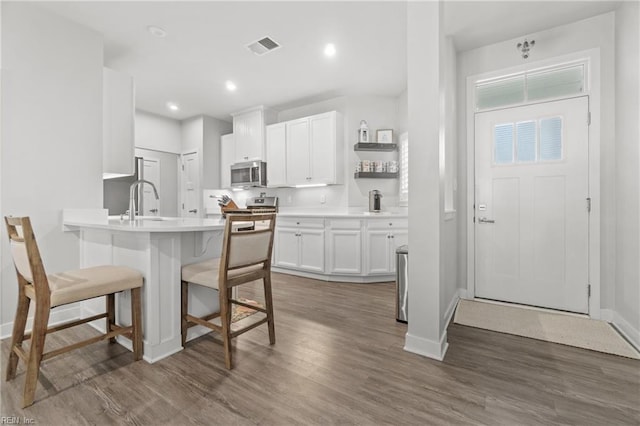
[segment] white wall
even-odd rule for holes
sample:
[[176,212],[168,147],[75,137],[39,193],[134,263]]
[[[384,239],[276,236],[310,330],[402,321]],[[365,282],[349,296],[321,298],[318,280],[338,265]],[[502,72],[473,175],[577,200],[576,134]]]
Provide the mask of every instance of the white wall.
[[398,151],[390,152],[372,152],[354,151],[353,146],[356,142],[361,119],[368,123],[371,141],[376,141],[376,130],[381,129],[394,129],[394,143],[398,140],[399,132],[396,124],[398,103],[398,97],[370,96],[356,96],[347,98],[347,114],[345,118],[345,131],[346,137],[345,142],[347,153],[345,165],[349,207],[359,207],[368,210],[368,194],[370,190],[380,190],[383,196],[382,201],[382,210],[399,206],[399,179],[355,179],[353,175],[355,171],[356,163],[361,160],[386,161],[398,160]]
[[357,141],[357,132],[361,120],[366,120],[374,141],[377,129],[393,129],[396,142],[399,134],[407,129],[407,91],[396,97],[384,96],[351,96],[334,98],[324,101],[279,111],[277,120],[281,122],[334,110],[340,113],[344,121],[344,149],[342,154],[345,160],[343,184],[317,188],[294,189],[290,188],[268,189],[267,193],[280,196],[280,206],[297,208],[304,207],[326,209],[368,209],[368,192],[374,188],[383,192],[382,209],[396,209],[398,205],[398,179],[355,179],[354,175],[356,163],[361,160],[398,160],[398,153],[358,152],[354,151],[353,146]]
[[[79,248],[76,234],[62,232],[61,218],[62,208],[102,208],[102,84],[103,46],[101,36],[86,28],[47,12],[31,3],[2,2],[2,114],[1,177],[2,215],[27,215],[31,217],[47,272],[77,268],[79,264]],[[9,252],[6,232],[3,224],[1,243],[2,251],[1,288],[2,310],[1,314],[2,336],[10,332],[9,324],[13,321],[17,297],[17,281]]]
[[413,2],[408,5],[407,15],[408,65],[408,99],[409,157],[409,179],[411,187],[409,214],[409,294],[409,307],[408,330],[405,342],[405,350],[437,359],[443,359],[447,346],[441,303],[441,256],[441,225],[444,203],[440,167],[440,131],[443,120],[440,99],[441,88],[440,84],[441,72],[440,63],[442,59],[440,41],[442,36],[441,25],[442,5],[438,2]]
[[140,157],[159,160],[160,166],[160,181],[158,190],[160,198],[160,203],[158,215],[169,217],[178,217],[178,205],[179,185],[178,164],[179,156],[178,154],[154,150],[135,148],[135,156]]
[[220,120],[212,117],[204,116],[203,119],[204,132],[203,137],[203,177],[202,188],[220,188],[220,139],[222,135],[230,133],[233,131],[232,123]]
[[181,152],[181,129],[180,122],[176,120],[140,110],[136,110],[135,119],[135,146],[138,148],[154,150],[178,154]]
[[441,333],[445,333],[448,324],[458,299],[459,276],[457,260],[457,227],[458,217],[455,204],[456,191],[455,182],[457,171],[456,157],[457,145],[456,87],[457,83],[456,72],[457,63],[456,52],[452,39],[448,37],[441,37],[440,44],[441,53],[440,70],[440,109],[441,113],[440,128],[440,192],[443,202],[440,219],[440,297]]
[[614,321],[640,348],[640,270],[638,265],[640,257],[640,148],[640,130],[639,126],[640,108],[640,61],[639,57],[640,47],[639,19],[640,7],[637,2],[626,2],[616,11],[615,52],[615,62],[616,100],[615,104],[616,182],[616,279],[614,293]]
[[191,118],[185,119],[181,121],[181,145],[180,152],[185,153],[197,151],[201,153],[202,151],[203,135],[204,129],[203,124],[204,116],[197,116]]
[[398,135],[408,131],[408,91],[406,90],[400,94],[397,99],[396,121],[397,131]]
[[467,214],[467,152],[466,77],[523,65],[523,60],[514,46],[526,36],[537,41],[528,62],[541,61],[598,47],[600,51],[600,97],[600,117],[595,117],[592,126],[600,126],[600,172],[601,200],[594,199],[594,206],[601,209],[601,263],[600,267],[601,295],[601,303],[603,307],[613,307],[615,274],[615,183],[616,169],[615,165],[614,60],[614,13],[609,13],[533,34],[524,34],[520,37],[458,54],[458,58],[458,139],[458,171],[457,175],[458,191],[457,201],[459,238],[458,243],[458,269],[461,275],[459,282],[462,288],[466,286],[467,276],[467,237],[472,230],[467,228],[470,219]]

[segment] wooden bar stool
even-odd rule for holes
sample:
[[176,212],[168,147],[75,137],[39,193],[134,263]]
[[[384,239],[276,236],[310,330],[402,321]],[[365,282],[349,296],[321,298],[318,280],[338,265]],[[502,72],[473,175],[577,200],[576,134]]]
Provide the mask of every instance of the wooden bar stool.
[[[271,263],[276,214],[227,214],[222,253],[221,258],[183,266],[182,271],[182,339],[184,347],[188,328],[195,325],[201,325],[221,333],[223,339],[225,356],[225,364],[228,369],[233,369],[231,346],[231,339],[264,323],[268,324],[270,344],[275,344],[275,334],[271,282]],[[188,283],[200,285],[218,290],[220,306],[220,312],[214,313],[201,317],[192,316],[188,312]],[[264,288],[265,308],[257,307],[232,298],[232,291],[234,287],[251,282],[262,279]],[[266,314],[266,317],[238,330],[231,331],[232,305],[243,306]],[[220,326],[209,321],[220,316]],[[255,229],[246,230],[248,222],[253,222]]]
[[[81,269],[46,275],[29,217],[5,217],[11,248],[11,252],[17,275],[19,288],[17,309],[13,329],[9,359],[6,374],[7,381],[15,378],[19,359],[26,363],[26,375],[23,396],[23,408],[33,404],[41,361],[102,340],[109,339],[113,342],[118,335],[122,335],[132,340],[135,361],[142,359],[141,288],[144,279],[141,273],[131,268],[107,265]],[[101,296],[106,296],[106,312],[92,317],[48,328],[49,311],[55,307]],[[44,352],[45,338],[47,334],[90,322],[106,317],[107,333],[45,353]],[[132,326],[123,327],[115,325],[115,293],[131,289]],[[33,300],[35,307],[35,315],[31,333],[24,333],[30,304]],[[22,346],[24,341],[31,339],[31,344],[27,351]]]

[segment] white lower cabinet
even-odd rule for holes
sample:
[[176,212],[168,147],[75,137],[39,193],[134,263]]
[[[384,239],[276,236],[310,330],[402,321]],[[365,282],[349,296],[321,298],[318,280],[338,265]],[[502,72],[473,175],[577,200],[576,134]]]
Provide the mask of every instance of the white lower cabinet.
[[327,240],[328,273],[335,274],[354,274],[358,275],[362,273],[362,238],[361,221],[357,220],[341,220],[332,220],[328,223]]
[[380,274],[390,274],[395,273],[395,252],[398,247],[408,243],[408,224],[406,219],[395,219],[391,220],[371,220],[367,225],[367,230],[365,236],[365,246],[367,247],[366,262],[366,273],[371,275]]
[[405,218],[389,220],[371,219],[333,218],[329,219],[284,217],[279,220],[276,230],[273,266],[284,270],[312,273],[308,276],[331,280],[362,282],[389,281],[395,272],[395,248],[408,243],[408,222]]
[[279,222],[275,235],[275,248],[273,265],[279,267],[297,269],[317,273],[324,273],[325,246],[324,241],[325,237],[324,224],[324,219],[284,219]]
[[300,261],[299,268],[303,270],[314,272],[324,272],[324,256],[325,252],[324,241],[324,230],[304,229],[299,232],[300,248]]

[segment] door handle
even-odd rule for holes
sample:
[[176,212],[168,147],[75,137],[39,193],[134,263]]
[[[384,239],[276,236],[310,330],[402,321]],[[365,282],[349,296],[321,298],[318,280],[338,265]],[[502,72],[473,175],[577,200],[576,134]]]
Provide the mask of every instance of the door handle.
[[491,223],[491,224],[495,223],[495,220],[491,219],[487,219],[486,217],[479,217],[478,219],[478,223]]
[[193,209],[188,211],[190,213],[197,213],[198,210],[197,209]]

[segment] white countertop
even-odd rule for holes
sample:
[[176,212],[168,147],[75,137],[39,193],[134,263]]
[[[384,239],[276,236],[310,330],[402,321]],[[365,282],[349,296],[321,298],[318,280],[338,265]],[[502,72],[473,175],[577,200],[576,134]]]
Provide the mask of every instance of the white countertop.
[[377,213],[358,211],[336,210],[335,211],[329,210],[325,211],[321,210],[316,210],[297,209],[291,210],[279,211],[278,216],[285,217],[311,217],[334,218],[388,218],[392,217],[397,218],[405,218],[409,216],[406,212],[397,212],[385,211]]
[[181,232],[200,231],[223,230],[226,222],[220,218],[213,219],[191,218],[183,218],[167,217],[157,218],[137,219],[131,222],[127,219],[121,221],[119,217],[115,218],[111,217],[105,220],[95,219],[74,219],[66,220],[62,223],[67,229],[76,228],[81,228],[102,229],[114,231],[131,232]]

